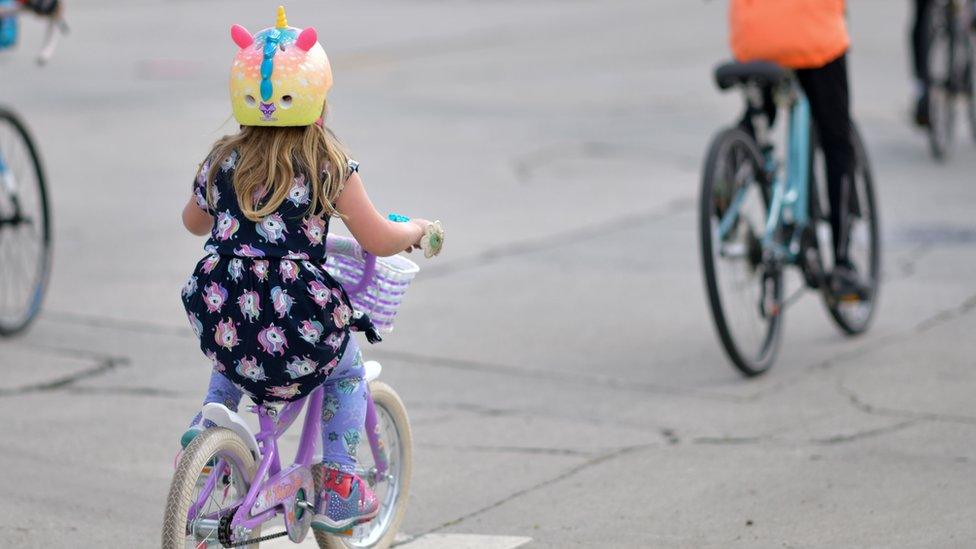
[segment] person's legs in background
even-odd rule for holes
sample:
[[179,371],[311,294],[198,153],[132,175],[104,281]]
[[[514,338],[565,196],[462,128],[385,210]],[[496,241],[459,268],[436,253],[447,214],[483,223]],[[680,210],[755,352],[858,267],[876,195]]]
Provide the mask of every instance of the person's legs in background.
[[812,115],[826,162],[828,195],[834,252],[834,271],[831,277],[831,289],[839,298],[859,293],[857,275],[847,256],[849,224],[847,216],[854,171],[854,153],[850,112],[848,76],[845,54],[820,68],[796,70],[796,74],[809,101]]
[[915,123],[920,126],[927,126],[929,122],[928,103],[928,51],[927,20],[928,6],[932,0],[915,0],[914,18],[911,33],[911,46],[913,66],[913,70],[915,81]]

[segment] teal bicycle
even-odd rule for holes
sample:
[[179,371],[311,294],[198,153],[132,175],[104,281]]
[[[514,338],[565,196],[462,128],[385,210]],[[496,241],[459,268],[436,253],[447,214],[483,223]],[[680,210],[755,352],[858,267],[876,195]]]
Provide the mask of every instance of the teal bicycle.
[[[855,301],[837,301],[828,290],[828,277],[833,261],[825,171],[807,100],[792,74],[777,65],[761,62],[723,64],[714,71],[718,87],[723,90],[737,88],[743,91],[753,132],[737,126],[721,130],[713,139],[706,158],[700,197],[700,244],[706,289],[714,323],[722,344],[733,364],[748,377],[766,372],[774,362],[781,340],[784,310],[808,288],[821,290],[830,316],[846,335],[856,335],[867,329],[875,309],[880,275],[879,225],[873,182],[865,147],[856,129],[852,127],[855,156],[854,178],[841,202],[847,211],[843,237],[866,294]],[[779,110],[788,112],[784,161],[777,159],[771,133],[762,115],[765,98],[770,98]],[[789,266],[798,267],[803,283],[787,296],[784,274]]]

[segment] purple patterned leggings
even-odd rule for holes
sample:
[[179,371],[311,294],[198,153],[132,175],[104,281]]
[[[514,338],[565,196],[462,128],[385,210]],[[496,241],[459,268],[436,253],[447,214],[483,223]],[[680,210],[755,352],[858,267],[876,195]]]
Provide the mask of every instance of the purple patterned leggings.
[[[344,354],[333,372],[323,383],[322,435],[323,463],[346,472],[354,472],[357,464],[356,456],[364,425],[367,398],[362,357],[355,339],[350,337]],[[204,403],[221,403],[236,412],[243,394],[229,379],[217,372],[212,372],[209,387]],[[198,424],[202,415],[198,413],[191,425]]]

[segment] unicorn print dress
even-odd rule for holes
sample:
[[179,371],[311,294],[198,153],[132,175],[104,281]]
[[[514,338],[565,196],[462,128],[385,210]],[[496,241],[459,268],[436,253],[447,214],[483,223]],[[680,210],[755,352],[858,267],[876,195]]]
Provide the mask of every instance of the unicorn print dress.
[[[304,174],[296,175],[285,201],[275,212],[256,223],[247,219],[239,208],[232,181],[237,155],[233,154],[216,168],[205,162],[193,186],[196,203],[216,219],[206,247],[207,255],[201,259],[183,288],[182,298],[189,321],[214,369],[225,376],[256,402],[290,401],[300,398],[322,383],[339,362],[352,331],[364,331],[371,341],[378,339],[367,316],[354,312],[343,287],[324,270],[325,246],[329,218],[309,213],[311,194]],[[205,191],[208,170],[217,169],[211,194]],[[359,165],[350,161],[351,171],[356,171]]]

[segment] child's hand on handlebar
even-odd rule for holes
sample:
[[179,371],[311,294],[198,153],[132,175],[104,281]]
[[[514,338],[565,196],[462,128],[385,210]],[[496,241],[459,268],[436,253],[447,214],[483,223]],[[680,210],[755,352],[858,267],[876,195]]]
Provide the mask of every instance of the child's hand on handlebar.
[[442,249],[444,238],[444,231],[439,221],[431,222],[427,220],[415,220],[423,229],[423,233],[418,242],[413,245],[412,248],[418,248],[422,249],[426,258],[431,258],[438,255]]
[[416,227],[416,237],[413,242],[405,251],[410,253],[415,249],[420,249],[421,245],[421,242],[428,227],[432,222],[428,220],[420,218],[411,218],[408,223]]

